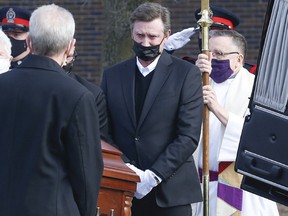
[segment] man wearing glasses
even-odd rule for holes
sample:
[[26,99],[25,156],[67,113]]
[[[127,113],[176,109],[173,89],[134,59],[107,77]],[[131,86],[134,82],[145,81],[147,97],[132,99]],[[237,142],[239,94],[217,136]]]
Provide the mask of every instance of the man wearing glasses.
[[[199,54],[196,64],[199,68],[201,72],[209,72],[210,76],[210,84],[203,87],[203,92],[204,102],[210,111],[209,128],[209,171],[210,181],[209,185],[210,209],[210,216],[222,215],[263,216],[272,216],[279,215],[276,204],[273,202],[240,189],[240,185],[242,176],[234,171],[234,162],[235,160],[245,115],[247,115],[249,99],[252,89],[255,76],[243,67],[245,59],[247,46],[245,38],[240,34],[233,30],[212,30],[210,33],[209,45],[210,53],[210,60],[208,60],[208,56],[204,54]],[[202,171],[202,139],[200,139],[199,157],[198,164],[200,178]],[[202,215],[202,203],[197,206],[196,215]]]

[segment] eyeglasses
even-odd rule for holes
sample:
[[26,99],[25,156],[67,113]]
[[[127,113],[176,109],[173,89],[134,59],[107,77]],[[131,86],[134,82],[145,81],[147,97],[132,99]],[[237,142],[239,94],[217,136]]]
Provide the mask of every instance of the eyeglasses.
[[221,58],[219,59],[223,58],[228,55],[234,54],[238,54],[239,56],[239,52],[225,52],[227,53],[220,51],[213,51],[215,52],[211,52],[213,57],[217,58]]

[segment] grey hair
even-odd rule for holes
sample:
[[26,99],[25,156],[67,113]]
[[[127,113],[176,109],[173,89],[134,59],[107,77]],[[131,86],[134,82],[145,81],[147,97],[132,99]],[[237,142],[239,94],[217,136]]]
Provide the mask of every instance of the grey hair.
[[164,33],[167,33],[171,27],[170,15],[170,11],[165,7],[164,7],[157,3],[147,2],[138,6],[132,13],[130,17],[130,27],[132,31],[135,21],[139,21],[148,22],[155,20],[153,19],[161,18],[162,21],[164,25]]
[[232,38],[232,41],[234,45],[238,48],[240,52],[244,57],[244,59],[246,58],[247,50],[247,42],[244,36],[238,32],[234,30],[211,30],[209,34],[210,38],[213,37],[220,37],[218,36],[228,37]]
[[6,56],[11,56],[11,46],[12,48],[11,42],[7,35],[1,30],[0,31],[0,41],[1,41],[3,46],[2,49],[6,52],[4,53],[8,55]]
[[58,54],[64,51],[68,46],[70,41],[73,39],[75,31],[75,22],[72,14],[67,10],[61,7],[54,4],[46,5],[37,8],[32,14],[30,20],[30,25],[29,34],[31,39],[32,51],[34,54],[48,56],[50,57]]

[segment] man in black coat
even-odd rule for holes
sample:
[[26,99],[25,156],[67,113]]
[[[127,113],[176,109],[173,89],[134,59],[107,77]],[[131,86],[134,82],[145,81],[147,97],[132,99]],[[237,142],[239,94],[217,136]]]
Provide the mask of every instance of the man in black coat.
[[170,55],[163,51],[164,45],[170,33],[170,14],[168,9],[156,3],[144,3],[134,10],[130,18],[132,30],[131,34],[134,42],[133,48],[137,56],[113,66],[105,71],[101,86],[106,96],[108,112],[110,118],[112,135],[115,143],[126,156],[125,163],[140,176],[141,182],[137,183],[137,188],[132,206],[132,215],[139,216],[191,216],[191,210],[190,203],[202,201],[200,185],[192,154],[197,148],[201,128],[203,109],[202,81],[199,69],[188,62]]
[[72,14],[64,9],[53,4],[40,7],[33,12],[30,21],[30,33],[28,39],[28,43],[33,53],[18,67],[9,72],[0,75],[0,117],[1,121],[0,128],[0,215],[19,216],[94,216],[103,168],[103,163],[101,151],[98,113],[93,95],[84,87],[76,81],[70,78],[62,68],[68,54],[74,45],[75,23]]

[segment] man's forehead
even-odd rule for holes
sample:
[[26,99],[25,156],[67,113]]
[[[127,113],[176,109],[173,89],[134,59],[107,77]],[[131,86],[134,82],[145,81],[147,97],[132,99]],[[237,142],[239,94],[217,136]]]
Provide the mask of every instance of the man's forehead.
[[212,36],[209,40],[210,44],[209,42],[209,46],[214,46],[216,45],[221,47],[232,46],[233,44],[232,38],[227,36]]
[[[218,36],[211,36],[209,40],[209,41],[213,41],[215,43],[219,43],[223,45],[224,46],[232,41],[231,37],[226,36],[222,35],[220,36],[216,35]],[[225,43],[222,43],[222,41],[225,41]]]
[[133,26],[135,27],[133,28],[137,28],[148,29],[152,29],[156,30],[163,31],[164,27],[163,21],[159,18],[158,18],[156,19],[155,19],[151,21],[135,21]]
[[160,34],[164,32],[164,25],[158,21],[154,21],[148,22],[137,21],[136,23],[135,21],[133,28],[133,32],[149,34]]

